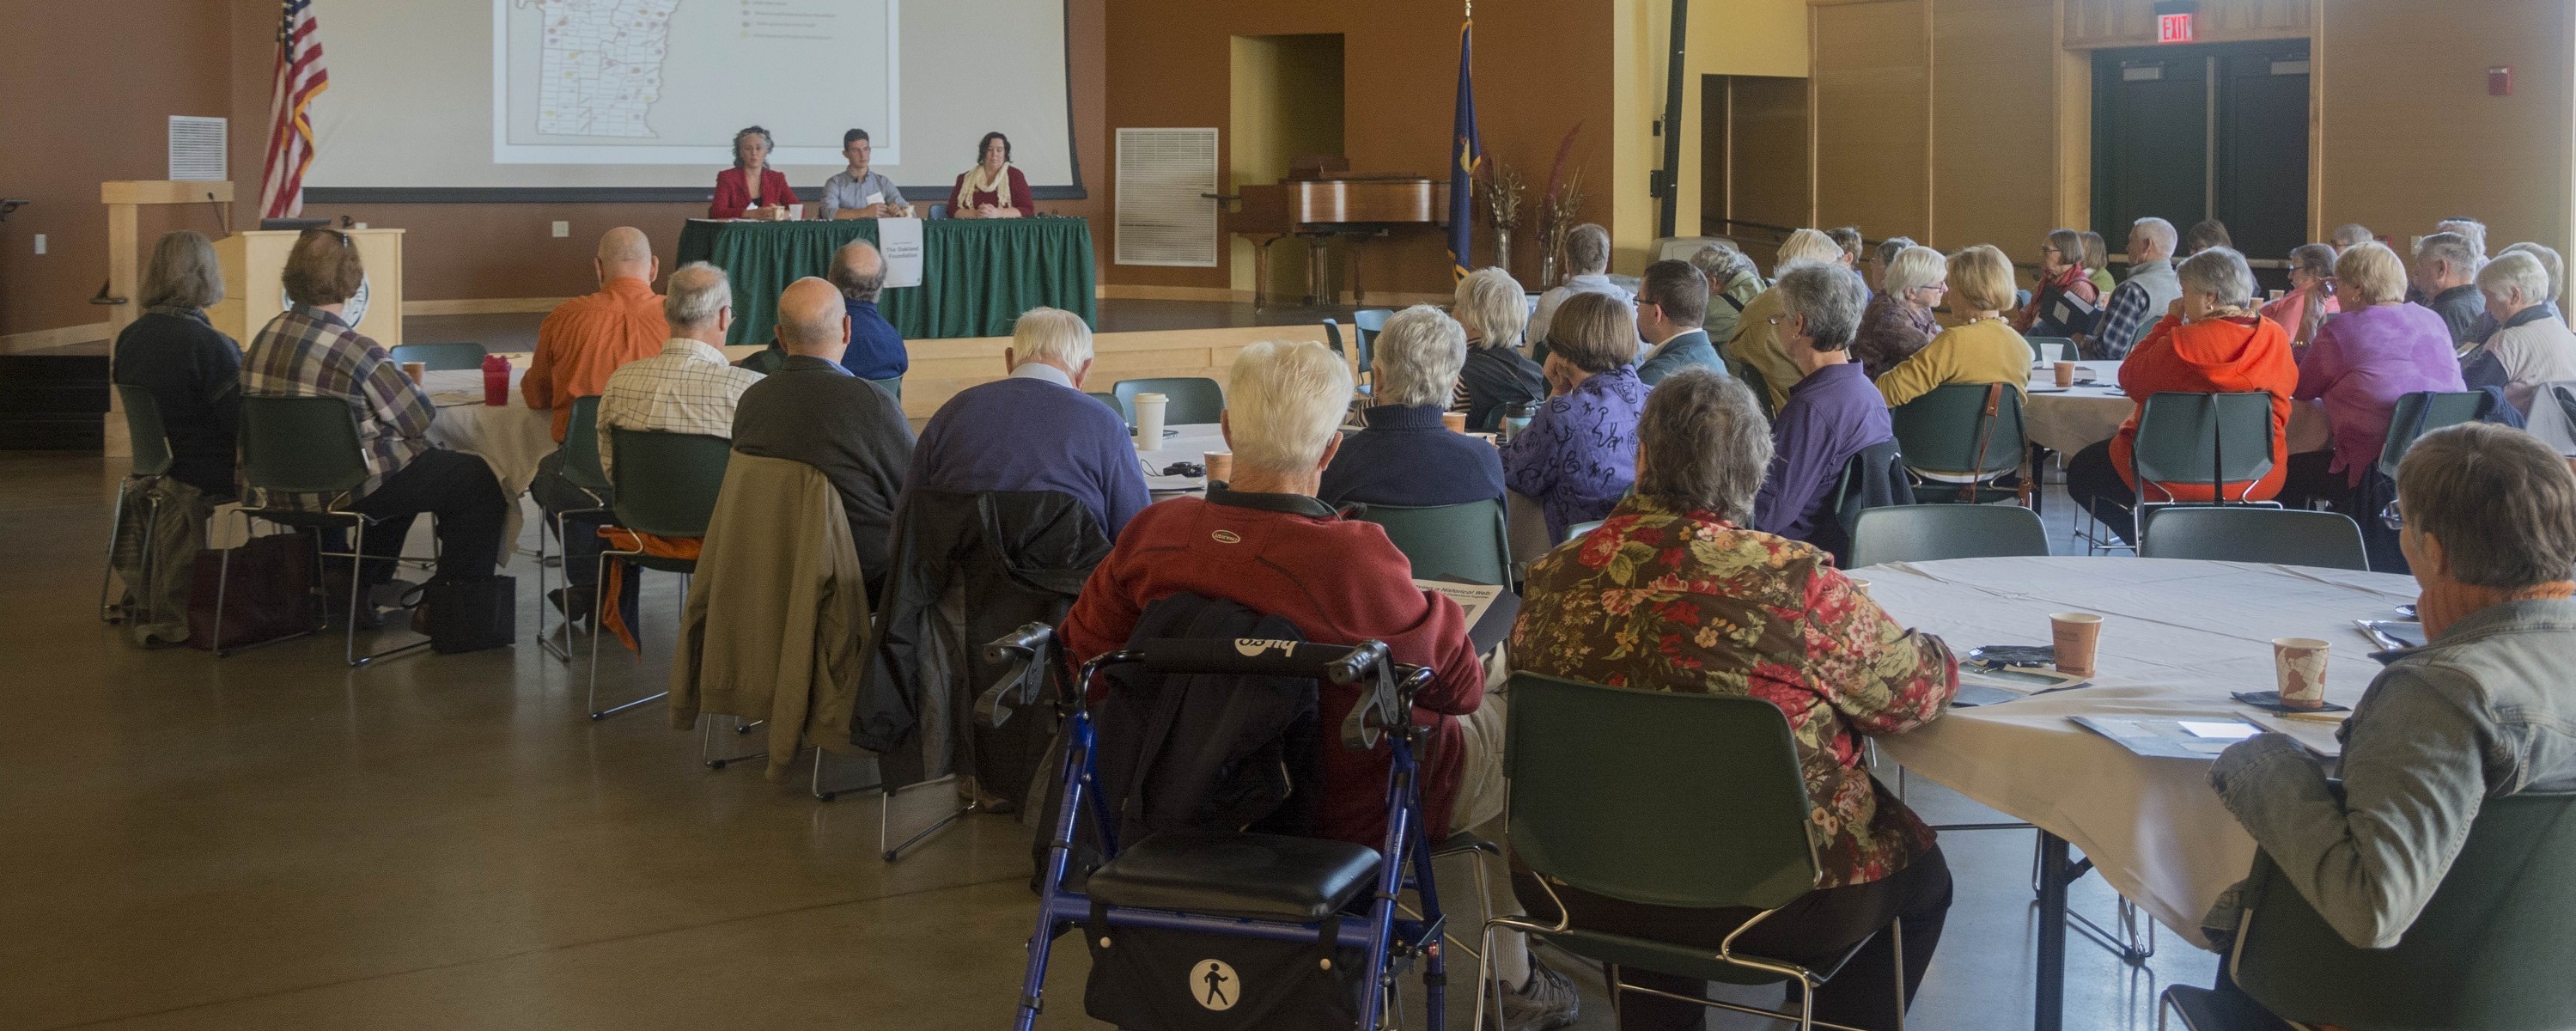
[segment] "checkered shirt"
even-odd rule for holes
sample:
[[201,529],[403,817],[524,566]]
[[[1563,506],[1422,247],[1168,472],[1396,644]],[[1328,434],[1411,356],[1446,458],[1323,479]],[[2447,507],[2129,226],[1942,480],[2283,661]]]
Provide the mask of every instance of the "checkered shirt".
[[[249,396],[320,396],[341,398],[350,404],[369,477],[356,494],[343,501],[366,496],[432,445],[425,439],[437,412],[429,396],[401,372],[386,350],[331,313],[297,305],[279,314],[254,337],[241,370],[243,393]],[[326,508],[334,499],[324,495],[279,495],[266,500],[281,507],[314,510]]]
[[759,373],[729,365],[720,349],[690,338],[668,339],[660,353],[619,366],[607,381],[598,408],[599,451],[603,473],[613,466],[612,429],[650,430],[730,438],[737,401],[747,386],[763,378]]

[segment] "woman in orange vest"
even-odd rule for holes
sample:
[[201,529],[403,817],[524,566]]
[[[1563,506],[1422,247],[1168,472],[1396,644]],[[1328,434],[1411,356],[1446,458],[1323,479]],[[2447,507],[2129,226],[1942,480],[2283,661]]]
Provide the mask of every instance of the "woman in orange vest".
[[[2069,495],[2132,544],[2133,511],[2142,492],[2133,479],[2132,447],[2146,400],[2159,392],[2222,393],[2261,392],[2271,394],[2271,467],[2259,481],[2223,485],[2229,501],[2269,500],[2278,493],[2287,474],[2287,427],[2299,374],[2288,336],[2277,322],[2261,317],[2255,307],[2255,279],[2243,256],[2230,248],[2212,247],[2193,255],[2177,272],[2184,293],[2120,366],[2119,385],[2137,406],[2111,440],[2081,450],[2066,467]],[[2150,483],[2143,492],[2150,502],[2213,500],[2209,484]]]

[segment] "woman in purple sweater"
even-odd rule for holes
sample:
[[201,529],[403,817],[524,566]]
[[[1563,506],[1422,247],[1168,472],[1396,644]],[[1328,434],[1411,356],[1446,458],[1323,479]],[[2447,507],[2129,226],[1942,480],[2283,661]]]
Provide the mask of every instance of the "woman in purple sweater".
[[1570,525],[1604,518],[1632,486],[1635,476],[1636,430],[1647,390],[1634,368],[1640,341],[1626,299],[1606,294],[1578,293],[1567,298],[1551,324],[1550,352],[1544,368],[1551,394],[1527,427],[1500,448],[1507,488],[1541,503],[1551,542],[1564,542]]
[[2326,320],[2299,357],[2300,375],[2294,398],[2321,401],[2330,422],[2332,448],[2293,456],[2281,500],[2292,508],[2323,499],[2368,526],[2375,511],[2360,511],[2361,489],[2378,460],[2399,396],[2416,391],[2464,391],[2460,366],[2445,323],[2435,311],[2404,300],[2407,282],[2404,264],[2387,246],[2372,241],[2351,248],[2337,260],[2335,290],[2342,311]]

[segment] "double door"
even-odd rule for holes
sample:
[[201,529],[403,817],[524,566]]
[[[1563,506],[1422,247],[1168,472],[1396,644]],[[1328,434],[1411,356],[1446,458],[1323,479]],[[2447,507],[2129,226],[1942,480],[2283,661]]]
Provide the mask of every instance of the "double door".
[[2136,218],[2161,216],[2183,231],[2202,219],[2215,218],[2229,227],[2234,243],[2274,286],[2287,251],[2309,240],[2309,50],[2305,40],[2096,51],[2094,73],[2094,205],[2096,228],[2117,254]]

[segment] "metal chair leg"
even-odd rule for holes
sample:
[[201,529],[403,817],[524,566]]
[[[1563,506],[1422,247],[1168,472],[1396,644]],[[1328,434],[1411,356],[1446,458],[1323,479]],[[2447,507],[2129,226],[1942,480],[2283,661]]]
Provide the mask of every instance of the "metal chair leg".
[[880,810],[880,847],[883,861],[890,864],[900,860],[902,853],[962,817],[978,810],[979,804],[974,801],[952,811],[898,844],[888,845],[891,837],[891,815],[899,790],[889,788],[882,792],[883,803]]
[[881,770],[877,781],[871,784],[842,788],[825,789],[823,785],[825,768],[830,752],[818,745],[814,747],[814,761],[809,784],[809,792],[817,801],[830,802],[843,795],[874,790],[881,791],[885,787]]
[[[123,617],[122,606],[110,604],[108,595],[114,578],[116,546],[121,535],[123,523],[127,513],[128,495],[133,482],[131,476],[120,481],[118,494],[111,521],[99,595],[100,616],[103,623],[119,623]],[[147,546],[143,552],[148,557],[149,551]]]
[[[601,587],[605,582],[605,569],[609,558],[631,553],[603,550],[598,560],[594,584],[594,608],[592,618],[590,671],[586,706],[591,720],[596,721],[668,697],[667,690],[604,709],[599,709],[596,696],[599,671],[599,646],[604,624],[604,614],[609,603],[608,592]],[[638,566],[634,570],[640,594],[640,578],[644,568]],[[640,604],[636,617],[641,620]]]
[[[365,519],[353,520],[354,538],[352,553],[351,595],[344,636],[347,665],[352,668],[362,667],[380,660],[415,652],[432,644],[429,638],[361,656],[355,652],[356,616],[363,585],[364,537],[368,523]],[[398,571],[401,560],[398,554],[394,560]]]

